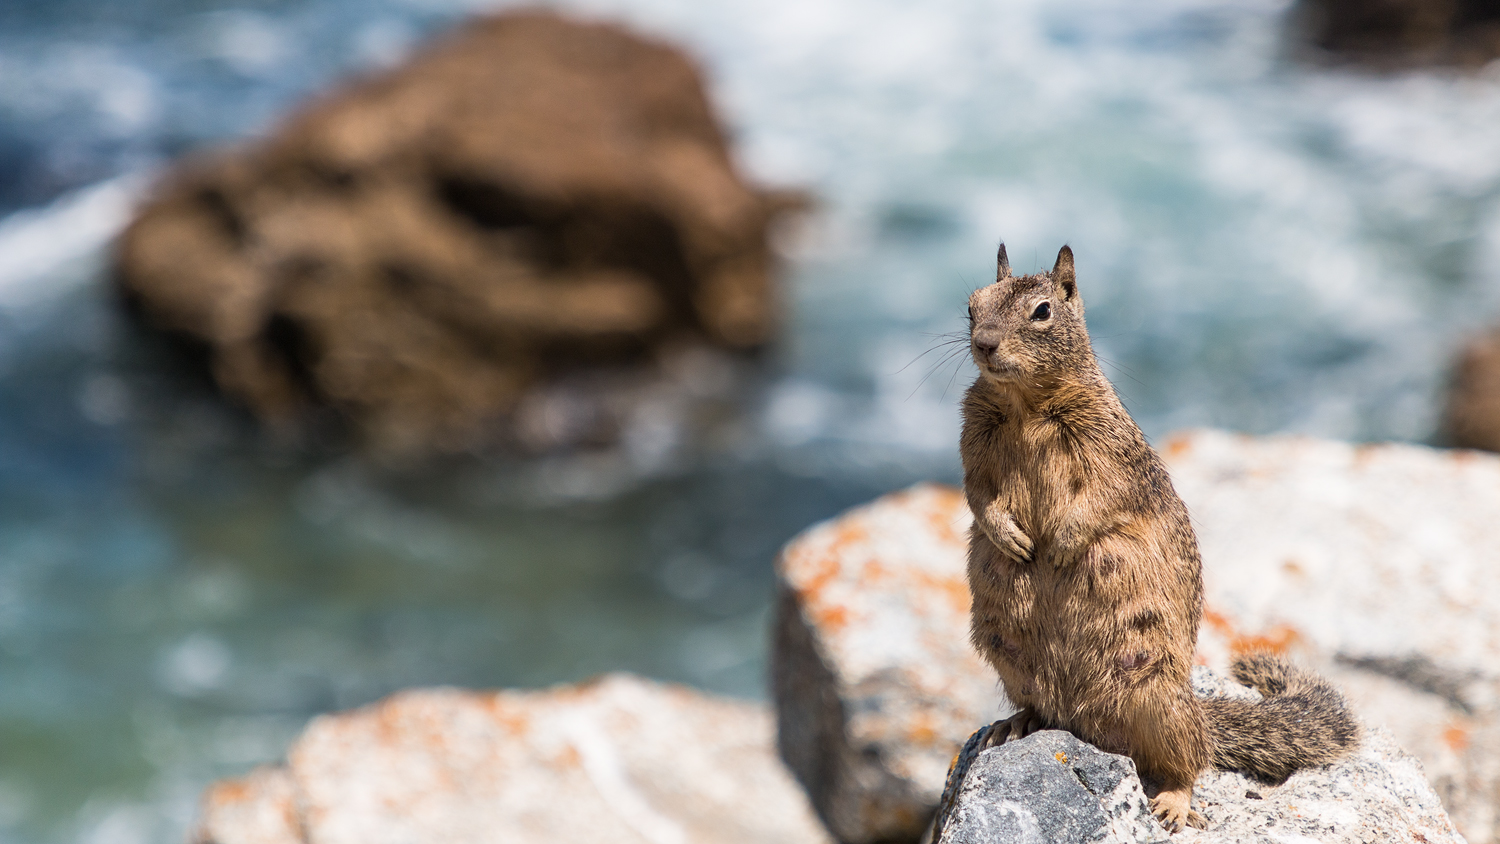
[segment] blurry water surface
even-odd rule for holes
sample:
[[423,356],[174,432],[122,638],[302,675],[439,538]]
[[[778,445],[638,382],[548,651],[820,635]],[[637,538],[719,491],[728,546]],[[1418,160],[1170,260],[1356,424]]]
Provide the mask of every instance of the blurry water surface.
[[1061,242],[1074,246],[1091,327],[1108,372],[1149,435],[1202,423],[1255,432],[1290,431],[1362,440],[1430,438],[1449,354],[1500,306],[1500,78],[1427,73],[1381,78],[1297,67],[1282,58],[1280,1],[995,2],[598,0],[565,5],[679,40],[701,56],[749,171],[765,182],[812,186],[824,204],[811,224],[785,234],[790,322],[740,421],[706,441],[680,430],[669,411],[646,419],[618,452],[513,463],[471,462],[413,475],[375,468],[345,455],[302,456],[276,447],[118,319],[104,279],[105,246],[159,164],[187,148],[264,132],[279,111],[342,73],[390,64],[424,36],[480,7],[450,0],[12,0],[0,6],[0,842],[179,841],[206,782],[277,758],[307,718],[416,684],[541,685],[620,667],[748,697],[762,694],[771,558],[792,533],[849,505],[921,478],[956,480],[957,400],[973,369],[925,352],[961,326],[966,293],[990,277],[995,240],[1004,236],[1017,271],[1048,268]]

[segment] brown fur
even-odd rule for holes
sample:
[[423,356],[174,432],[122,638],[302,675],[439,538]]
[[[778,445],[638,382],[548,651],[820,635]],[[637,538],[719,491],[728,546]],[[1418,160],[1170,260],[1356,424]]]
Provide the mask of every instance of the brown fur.
[[[1205,823],[1189,806],[1193,780],[1210,763],[1283,779],[1293,768],[1330,761],[1351,747],[1358,733],[1334,690],[1273,660],[1251,661],[1244,671],[1278,695],[1262,705],[1196,699],[1189,678],[1202,606],[1201,566],[1195,535],[1167,472],[1100,370],[1090,346],[1069,247],[1064,246],[1051,273],[1012,277],[1002,244],[996,282],[975,292],[970,299],[970,348],[981,374],[964,398],[961,447],[967,500],[975,516],[967,571],[972,595],[972,639],[979,652],[994,666],[1020,712],[997,738],[1019,737],[1044,726],[1066,729],[1103,749],[1132,756],[1143,776],[1161,786],[1152,808],[1169,829]],[[1305,715],[1310,705],[1318,718],[1294,725],[1287,714]],[[1307,734],[1328,726],[1315,742]]]

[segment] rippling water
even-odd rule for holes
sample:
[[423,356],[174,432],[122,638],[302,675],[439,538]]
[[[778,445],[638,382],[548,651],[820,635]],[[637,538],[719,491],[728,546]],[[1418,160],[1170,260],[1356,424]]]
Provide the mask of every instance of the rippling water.
[[618,452],[400,474],[339,455],[302,456],[277,447],[119,320],[103,281],[104,247],[157,165],[187,148],[264,131],[280,110],[341,73],[393,63],[421,37],[478,7],[444,0],[138,0],[14,0],[0,6],[0,226],[0,841],[178,841],[206,781],[276,758],[307,718],[415,684],[540,685],[621,667],[745,696],[761,694],[771,556],[792,532],[851,504],[920,478],[956,479],[956,400],[973,370],[925,352],[960,325],[966,293],[989,277],[996,238],[1005,237],[1017,270],[1046,269],[1062,241],[1074,246],[1093,333],[1108,371],[1149,435],[1193,424],[1366,439],[1431,437],[1447,359],[1459,340],[1500,311],[1500,78],[1426,73],[1381,78],[1300,67],[1283,59],[1280,2],[992,2],[602,0],[564,5],[678,39],[702,57],[750,172],[767,182],[813,186],[823,208],[806,226],[786,232],[790,327],[747,400],[744,418],[704,442],[662,422]]

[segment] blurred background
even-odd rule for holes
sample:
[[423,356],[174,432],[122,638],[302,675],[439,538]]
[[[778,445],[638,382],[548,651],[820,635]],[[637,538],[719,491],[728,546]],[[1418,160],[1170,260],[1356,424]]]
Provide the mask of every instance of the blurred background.
[[1095,345],[1128,407],[1152,438],[1187,425],[1368,440],[1434,441],[1451,361],[1462,342],[1500,314],[1500,72],[1448,67],[1375,71],[1309,58],[1281,0],[933,0],[920,4],[882,0],[582,0],[553,7],[673,42],[697,59],[743,175],[757,185],[805,191],[812,208],[772,223],[781,317],[756,354],[685,351],[624,412],[607,442],[452,448],[435,457],[394,459],[312,425],[292,435],[219,395],[200,364],[128,315],[113,279],[110,245],[174,158],[218,144],[266,137],[286,111],[344,76],[396,66],[427,38],[500,3],[426,0],[3,0],[0,32],[0,841],[132,843],[180,840],[206,783],[277,759],[308,718],[416,685],[539,686],[621,668],[744,697],[762,697],[773,556],[792,534],[851,505],[920,479],[959,480],[956,404],[974,371],[942,341],[962,329],[967,293],[991,278],[996,241],[1004,237],[1017,272],[1047,270],[1061,243],[1073,245]]

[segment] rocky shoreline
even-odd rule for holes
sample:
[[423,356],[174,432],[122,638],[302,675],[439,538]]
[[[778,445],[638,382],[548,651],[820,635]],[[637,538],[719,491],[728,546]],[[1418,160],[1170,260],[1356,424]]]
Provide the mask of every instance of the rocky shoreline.
[[[997,682],[969,647],[963,569],[968,513],[956,489],[920,484],[813,527],[787,545],[777,563],[781,590],[773,638],[773,708],[622,676],[538,692],[410,691],[358,711],[317,718],[289,752],[287,763],[209,789],[195,842],[445,841],[917,841],[928,826],[949,760],[971,730],[1006,712]],[[1500,520],[1500,457],[1472,452],[1196,431],[1174,436],[1161,446],[1203,544],[1208,610],[1200,638],[1199,694],[1251,694],[1214,674],[1237,651],[1269,647],[1313,665],[1340,684],[1370,730],[1361,752],[1334,766],[1300,772],[1281,787],[1252,782],[1238,774],[1212,771],[1199,780],[1196,799],[1214,826],[1172,837],[1184,841],[1261,841],[1294,834],[1322,841],[1492,842],[1500,838],[1492,797],[1500,787],[1499,612],[1500,572],[1489,563]],[[1132,765],[1054,731],[981,754],[943,841],[1155,841]],[[1054,775],[1041,768],[1063,758],[1097,773],[1069,774],[1086,787],[1072,797],[1014,790]],[[1007,839],[1005,823],[1032,832]]]

